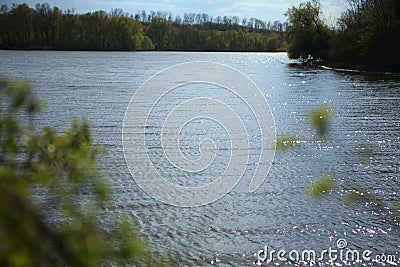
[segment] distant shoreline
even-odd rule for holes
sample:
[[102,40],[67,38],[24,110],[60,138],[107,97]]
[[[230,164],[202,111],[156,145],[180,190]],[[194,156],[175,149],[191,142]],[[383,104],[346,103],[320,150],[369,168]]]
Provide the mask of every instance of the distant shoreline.
[[69,49],[65,49],[47,48],[43,47],[35,48],[37,47],[33,48],[0,48],[0,50],[11,51],[62,51],[66,52],[70,51],[75,52],[217,52],[215,53],[223,52],[227,52],[238,53],[242,52],[247,53],[287,53],[286,49],[282,49],[274,51],[269,51],[265,50],[265,51],[243,50],[153,50],[138,49],[134,50],[101,50],[99,49],[95,50],[87,49],[89,50],[81,49],[75,49],[77,50]]
[[315,64],[321,67],[321,68],[334,70],[338,71],[359,73],[384,74],[400,74],[400,66],[391,66],[379,64],[369,63],[360,63],[342,62],[325,60]]
[[317,62],[305,62],[291,63],[291,65],[304,66],[310,67],[319,68],[341,72],[351,73],[358,74],[356,73],[365,74],[389,74],[400,75],[400,66],[387,66],[376,64],[365,64],[345,62],[335,62],[327,60],[322,60]]

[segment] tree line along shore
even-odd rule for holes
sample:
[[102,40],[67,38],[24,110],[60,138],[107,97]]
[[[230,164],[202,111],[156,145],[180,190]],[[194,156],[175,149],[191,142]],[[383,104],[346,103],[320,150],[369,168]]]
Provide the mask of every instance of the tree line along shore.
[[170,12],[159,11],[146,13],[144,10],[134,15],[130,15],[120,9],[114,9],[109,12],[99,11],[82,14],[78,14],[73,10],[62,11],[57,7],[51,7],[47,4],[37,4],[33,9],[26,4],[14,5],[12,7],[2,6],[0,13],[0,49],[44,49],[67,50],[115,50],[122,51],[145,50],[205,51],[285,51],[284,24],[278,21],[268,22],[253,18],[244,18],[223,16],[213,17],[207,14],[184,14],[183,18],[179,16],[174,17]]

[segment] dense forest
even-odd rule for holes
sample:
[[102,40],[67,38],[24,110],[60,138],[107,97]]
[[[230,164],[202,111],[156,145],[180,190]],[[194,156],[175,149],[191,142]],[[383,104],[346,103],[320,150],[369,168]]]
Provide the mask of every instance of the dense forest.
[[253,18],[244,18],[223,16],[213,17],[207,14],[198,14],[192,13],[184,14],[183,18],[164,11],[150,12],[142,11],[132,16],[120,9],[114,9],[109,12],[99,11],[83,14],[78,14],[73,10],[63,11],[56,7],[52,7],[47,4],[37,4],[34,9],[25,4],[14,4],[10,7],[2,5],[0,11],[0,49],[46,49],[69,50],[122,50],[126,51],[139,50],[153,50],[210,51],[283,51],[286,46],[284,36],[285,24],[278,21],[272,23]]
[[319,0],[313,0],[290,8],[286,14],[288,18],[287,34],[288,38],[288,57],[299,59],[305,62],[312,63],[324,64],[336,67],[353,68],[378,71],[400,71],[400,0],[348,0],[348,9],[342,13],[335,28],[327,26],[322,17],[322,8]]

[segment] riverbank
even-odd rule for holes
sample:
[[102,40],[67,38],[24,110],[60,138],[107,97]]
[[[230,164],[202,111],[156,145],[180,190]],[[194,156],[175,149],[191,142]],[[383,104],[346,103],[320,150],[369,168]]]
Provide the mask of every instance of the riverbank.
[[253,53],[278,53],[287,52],[287,48],[280,48],[276,50],[235,50],[227,49],[221,50],[203,49],[183,50],[163,49],[165,50],[145,49],[140,48],[133,50],[127,50],[105,49],[86,49],[88,50],[82,49],[61,49],[50,47],[0,47],[0,50],[5,50],[28,51],[65,51],[69,51],[80,52],[78,51],[87,52],[148,52],[152,51],[159,52],[217,52],[215,53],[222,52],[231,52],[238,53],[243,52],[248,53],[246,52]]
[[386,65],[384,64],[379,64],[367,62],[359,63],[361,62],[348,62],[332,60],[327,59],[329,60],[309,61],[302,63],[302,64],[310,66],[315,66],[327,69],[339,71],[352,72],[375,73],[381,74],[385,73],[392,74],[400,74],[400,66],[395,64]]

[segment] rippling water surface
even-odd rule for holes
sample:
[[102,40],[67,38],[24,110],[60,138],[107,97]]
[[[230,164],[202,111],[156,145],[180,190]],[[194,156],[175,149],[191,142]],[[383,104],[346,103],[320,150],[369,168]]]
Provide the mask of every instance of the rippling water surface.
[[[38,94],[47,101],[48,109],[36,121],[39,126],[53,125],[61,130],[69,125],[71,116],[90,119],[95,141],[104,145],[109,154],[100,160],[115,193],[114,201],[101,218],[106,222],[121,214],[132,214],[138,219],[141,231],[149,240],[157,257],[172,255],[181,266],[198,266],[214,264],[218,266],[248,266],[259,264],[254,254],[266,245],[271,249],[322,251],[331,247],[337,249],[337,239],[347,239],[349,249],[370,250],[375,254],[392,254],[400,258],[400,224],[393,211],[399,206],[400,136],[400,77],[395,75],[383,75],[337,72],[331,70],[307,68],[291,65],[285,53],[179,53],[145,52],[135,53],[15,51],[0,51],[0,75],[27,78],[31,80]],[[251,156],[244,178],[232,192],[212,204],[195,208],[179,208],[160,203],[145,194],[132,179],[124,159],[121,134],[125,111],[135,91],[145,81],[160,70],[178,63],[205,60],[226,64],[248,75],[260,88],[272,109],[278,134],[296,134],[303,141],[300,147],[278,152],[271,170],[262,186],[252,193],[247,192],[256,157]],[[198,139],[212,138],[219,149],[213,165],[201,174],[179,176],[164,157],[158,131],[166,115],[173,107],[188,98],[203,96],[216,98],[232,106],[242,114],[253,140],[251,150],[256,152],[260,143],[257,139],[257,130],[248,111],[231,95],[217,88],[192,86],[186,90],[177,90],[158,103],[154,111],[146,140],[152,145],[149,154],[157,167],[169,180],[184,185],[195,186],[210,182],[224,170],[229,152],[225,148],[229,146],[224,128],[211,121],[199,121],[188,124],[182,131],[183,154],[190,159],[199,158]],[[334,106],[334,114],[328,137],[324,142],[319,141],[307,122],[307,113],[324,102]],[[306,191],[308,184],[324,174],[334,174],[338,186],[333,192],[317,199],[311,198]],[[346,191],[355,185],[362,187],[382,200],[383,206],[373,203],[346,203]],[[379,265],[365,262],[354,265]]]

